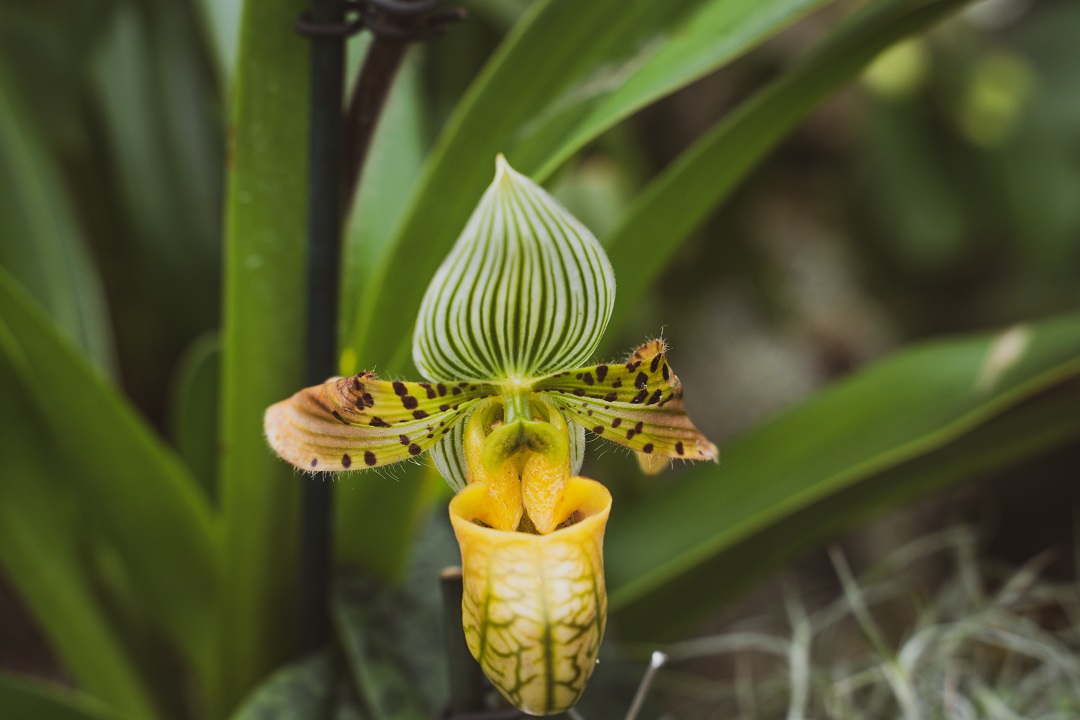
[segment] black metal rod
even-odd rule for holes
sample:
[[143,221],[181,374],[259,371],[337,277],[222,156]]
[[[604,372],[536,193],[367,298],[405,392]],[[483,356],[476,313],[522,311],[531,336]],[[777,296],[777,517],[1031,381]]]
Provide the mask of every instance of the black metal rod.
[[[343,179],[342,166],[343,136],[344,36],[311,35],[310,128],[309,165],[306,339],[306,382],[317,385],[336,373],[339,271],[340,266],[343,208]],[[329,635],[329,601],[332,553],[333,484],[328,473],[318,473],[303,485],[300,589],[301,641],[304,651],[312,651],[324,645]],[[314,23],[327,26],[342,25],[345,19],[345,0],[311,0],[309,20]]]

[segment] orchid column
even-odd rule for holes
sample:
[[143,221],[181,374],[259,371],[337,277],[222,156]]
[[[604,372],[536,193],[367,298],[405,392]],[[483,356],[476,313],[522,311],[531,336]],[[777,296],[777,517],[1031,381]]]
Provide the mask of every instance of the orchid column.
[[576,703],[594,666],[607,615],[601,544],[612,498],[600,483],[578,476],[583,459],[585,430],[638,452],[644,467],[655,468],[667,458],[716,460],[717,449],[697,431],[684,410],[681,388],[660,341],[647,342],[625,361],[583,367],[595,350],[610,318],[616,283],[605,253],[592,234],[533,182],[513,170],[500,155],[495,178],[426,292],[414,332],[413,359],[427,382],[381,381],[368,372],[305,389],[266,410],[265,425],[270,444],[281,457],[303,470],[338,471],[380,466],[428,453],[457,495],[449,506],[464,565],[464,629],[469,647],[495,686],[513,705],[534,716],[559,713]]

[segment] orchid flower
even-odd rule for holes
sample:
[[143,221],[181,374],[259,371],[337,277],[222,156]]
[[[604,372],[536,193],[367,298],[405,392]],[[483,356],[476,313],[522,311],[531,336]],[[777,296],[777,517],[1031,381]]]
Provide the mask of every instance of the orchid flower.
[[463,560],[463,619],[468,647],[496,688],[517,708],[534,716],[563,712],[578,700],[595,664],[607,617],[601,543],[612,500],[603,484],[579,476],[587,431],[637,452],[645,470],[661,468],[667,459],[717,460],[717,449],[695,428],[684,408],[681,384],[669,365],[663,341],[646,342],[624,361],[585,366],[601,339],[614,303],[615,278],[603,249],[592,234],[534,182],[513,170],[499,155],[494,180],[427,289],[413,335],[413,359],[425,382],[382,381],[369,371],[305,389],[267,409],[264,426],[272,448],[285,460],[304,470],[339,471],[378,467],[430,453],[438,470],[457,493],[448,508]]

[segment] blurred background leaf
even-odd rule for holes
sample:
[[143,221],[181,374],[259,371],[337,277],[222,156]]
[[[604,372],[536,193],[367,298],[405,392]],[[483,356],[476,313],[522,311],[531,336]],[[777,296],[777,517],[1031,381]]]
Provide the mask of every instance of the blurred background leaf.
[[[996,335],[928,344],[901,352],[826,390],[733,443],[722,453],[722,468],[696,467],[678,482],[613,514],[607,537],[606,563],[612,612],[622,625],[643,636],[671,625],[689,623],[727,596],[730,578],[716,572],[714,560],[764,531],[783,536],[782,520],[843,491],[953,443],[1014,405],[1080,374],[1080,317],[1069,316],[1035,325],[1017,326]],[[922,462],[918,474],[892,472],[892,484],[874,483],[882,492],[900,492],[903,480],[925,487],[926,476],[945,482],[956,478]],[[1060,414],[1039,416],[1053,424],[1035,431],[1057,432],[1062,421]],[[830,523],[849,523],[832,504],[825,515]],[[802,538],[792,532],[790,545],[777,552],[777,557],[789,556]],[[874,494],[862,493],[861,501],[873,507]],[[845,510],[859,517],[862,508],[850,504]],[[766,557],[756,557],[755,562],[764,566]],[[947,452],[938,459],[954,461]]]
[[302,386],[307,159],[308,46],[292,25],[307,4],[299,0],[276,0],[247,6],[242,22],[238,62],[233,86],[225,237],[226,254],[218,478],[224,526],[224,569],[219,648],[222,685],[214,704],[219,716],[249,691],[263,675],[289,658],[298,641],[294,624],[300,484],[294,471],[268,452],[261,425],[264,409]]
[[62,687],[50,685],[33,679],[0,674],[0,705],[14,717],[33,718],[37,720],[109,720],[118,717],[100,703],[89,697]]

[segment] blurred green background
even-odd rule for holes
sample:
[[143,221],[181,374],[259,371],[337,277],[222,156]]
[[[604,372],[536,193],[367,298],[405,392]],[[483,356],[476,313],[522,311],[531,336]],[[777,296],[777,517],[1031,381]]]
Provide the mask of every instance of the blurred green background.
[[[615,358],[663,330],[698,427],[722,448],[720,467],[682,468],[648,479],[623,452],[589,453],[585,473],[610,485],[617,500],[606,547],[612,621],[607,662],[582,708],[588,718],[619,717],[629,703],[644,648],[713,630],[744,610],[782,608],[781,592],[760,583],[785,567],[813,597],[840,593],[835,573],[822,563],[822,543],[842,537],[856,566],[956,521],[975,527],[979,557],[1018,563],[1052,547],[1051,577],[1074,578],[1074,532],[1080,483],[1080,139],[1080,5],[1070,0],[675,1],[657,6],[609,2],[467,0],[468,21],[410,51],[380,123],[348,227],[342,266],[341,371],[414,378],[407,347],[420,295],[489,179],[496,151],[544,184],[606,244],[619,280],[618,308],[601,352]],[[348,476],[336,482],[340,587],[335,596],[336,652],[304,664],[240,707],[268,673],[296,658],[295,601],[299,477],[272,456],[261,435],[262,408],[301,387],[308,49],[291,27],[305,3],[288,0],[6,0],[0,7],[0,716],[20,717],[314,717],[312,707],[331,700],[343,717],[425,717],[446,702],[434,574],[455,556],[441,519],[447,491],[429,467]],[[399,689],[425,677],[426,697],[401,707]],[[368,39],[349,41],[350,77],[356,77]]]

